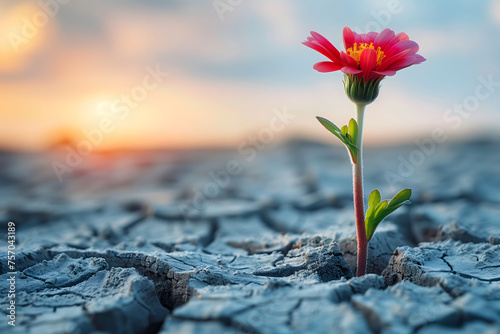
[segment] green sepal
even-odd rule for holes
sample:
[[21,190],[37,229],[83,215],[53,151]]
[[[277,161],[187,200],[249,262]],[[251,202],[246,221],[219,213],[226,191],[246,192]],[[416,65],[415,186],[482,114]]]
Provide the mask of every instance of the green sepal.
[[356,164],[359,150],[357,146],[353,142],[352,132],[350,135],[348,132],[348,126],[343,126],[341,130],[332,122],[322,117],[316,117],[321,124],[329,131],[334,135],[345,145],[349,152],[351,156],[352,162]]
[[368,241],[370,241],[376,229],[381,222],[390,214],[403,205],[410,203],[409,200],[411,196],[411,189],[404,189],[399,192],[389,201],[388,200],[380,201],[381,197],[380,192],[376,189],[370,193],[369,198],[369,207],[366,213],[365,222],[366,236]]
[[347,95],[352,102],[367,105],[374,101],[377,97],[379,93],[380,83],[383,77],[382,78],[365,80],[362,76],[349,74],[344,74],[344,88]]

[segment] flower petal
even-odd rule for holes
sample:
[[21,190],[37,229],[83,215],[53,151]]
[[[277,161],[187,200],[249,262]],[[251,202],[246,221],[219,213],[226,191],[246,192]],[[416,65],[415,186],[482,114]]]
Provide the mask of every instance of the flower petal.
[[412,57],[410,56],[412,55],[408,56],[409,50],[405,50],[397,54],[393,55],[389,57],[385,57],[383,61],[381,63],[377,68],[378,71],[382,71],[389,67],[390,67],[391,64],[402,59],[406,57]]
[[341,70],[342,72],[348,74],[358,74],[362,72],[362,71],[356,68],[351,67],[347,66],[345,66],[341,68]]
[[315,41],[308,41],[301,43],[304,45],[311,48],[316,51],[322,54],[331,60],[335,62],[341,63],[340,62],[340,57],[337,58],[330,50],[328,50],[323,46],[319,44]]
[[367,33],[365,37],[365,41],[366,43],[370,43],[374,42],[374,41],[378,35],[378,33],[376,32],[370,32],[368,33]]
[[360,68],[363,72],[363,75],[365,79],[365,81],[368,80],[370,72],[373,70],[376,64],[377,57],[375,49],[367,48],[361,52],[360,59]]
[[389,41],[395,37],[395,33],[391,29],[387,28],[378,34],[374,41],[374,45],[375,49],[379,47],[383,50],[385,46]]
[[349,55],[342,51],[340,54],[341,60],[343,65],[348,66],[353,68],[357,68],[358,67],[358,63]]
[[409,40],[409,36],[406,33],[402,32],[400,33],[399,33],[394,37],[398,38],[399,41],[408,40]]
[[384,52],[387,58],[388,57],[389,57],[396,54],[406,50],[410,50],[409,55],[412,55],[418,52],[419,48],[418,44],[416,42],[409,40],[406,40],[395,43],[391,48]]
[[339,70],[343,67],[342,66],[329,61],[325,61],[323,62],[319,62],[315,64],[314,64],[313,68],[319,72],[331,72]]
[[386,71],[374,71],[372,72],[382,76],[392,76],[396,74],[396,71],[394,70],[390,70]]
[[352,47],[355,42],[354,34],[350,28],[348,27],[344,27],[343,32],[343,38],[344,46],[346,50]]
[[409,36],[407,34],[403,33],[399,33],[396,35],[389,41],[387,43],[385,46],[386,51],[387,50],[389,49],[397,43],[404,40],[409,40]]
[[353,32],[354,38],[354,42],[359,44],[360,43],[364,43],[364,40],[365,34],[359,34],[353,31],[352,34]]
[[327,39],[317,32],[311,31],[311,35],[326,49],[332,53],[332,54],[339,63],[340,61],[340,54],[339,52]]
[[425,61],[425,58],[419,55],[412,55],[412,56],[405,58],[395,62],[389,66],[388,65],[388,69],[392,70],[397,71],[410,66],[413,65],[419,64],[424,61]]
[[418,54],[415,54],[414,56],[416,61],[418,61],[414,64],[419,64],[425,61],[427,61],[425,60],[427,59],[422,56]]
[[366,43],[366,34],[360,34],[354,33],[356,43]]

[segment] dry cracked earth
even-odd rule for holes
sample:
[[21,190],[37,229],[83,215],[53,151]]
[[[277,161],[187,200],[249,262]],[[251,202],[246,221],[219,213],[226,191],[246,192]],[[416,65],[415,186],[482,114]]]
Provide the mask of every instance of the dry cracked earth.
[[[248,156],[229,150],[94,153],[59,182],[50,165],[54,161],[64,161],[64,151],[41,155],[0,153],[0,215],[2,223],[0,295],[1,333],[159,333],[164,334],[197,333],[500,333],[500,185],[498,143],[483,141],[438,146],[432,154],[416,153],[418,146],[365,149],[365,191],[378,187],[386,199],[403,187],[414,189],[412,202],[382,223],[369,245],[368,275],[354,279],[356,246],[352,208],[350,164],[343,149],[312,142],[295,141]],[[16,224],[16,327],[8,325],[7,224],[10,220]],[[418,165],[404,164],[411,159]]]

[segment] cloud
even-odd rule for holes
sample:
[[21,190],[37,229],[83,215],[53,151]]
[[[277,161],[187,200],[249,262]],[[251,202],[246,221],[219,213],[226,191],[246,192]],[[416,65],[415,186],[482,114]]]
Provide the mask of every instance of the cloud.
[[40,7],[35,4],[21,1],[19,3],[7,5],[3,3],[0,15],[0,31],[2,31],[2,37],[0,40],[0,74],[23,74],[30,70],[32,66],[33,60],[44,55],[49,48],[55,37],[54,20],[47,15]]
[[288,1],[282,0],[276,0],[272,1],[266,1],[252,2],[253,9],[265,24],[273,39],[273,41],[281,45],[294,45],[300,42],[305,31],[302,26],[301,21],[301,17],[297,13],[296,7]]
[[145,7],[140,10],[127,8],[114,12],[107,18],[106,27],[107,33],[116,54],[120,56],[148,59],[154,59],[160,56],[166,59],[179,58],[197,58],[205,62],[212,62],[216,63],[245,58],[245,44],[235,46],[235,44],[216,23],[213,17],[200,14],[197,9],[181,13],[171,13],[166,10],[155,10],[149,7]]
[[500,0],[492,0],[490,3],[489,9],[489,13],[490,17],[494,23],[499,24],[500,24]]
[[417,41],[420,47],[420,53],[426,57],[431,55],[446,54],[451,54],[456,52],[462,55],[469,54],[476,54],[478,48],[484,43],[484,39],[481,34],[468,27],[455,27],[439,29],[427,29],[422,27],[414,32],[410,37],[411,40]]

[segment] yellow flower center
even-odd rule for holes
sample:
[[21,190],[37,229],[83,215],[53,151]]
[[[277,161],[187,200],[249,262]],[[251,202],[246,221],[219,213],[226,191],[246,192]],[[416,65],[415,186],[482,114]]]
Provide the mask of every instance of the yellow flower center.
[[376,66],[379,66],[385,57],[384,53],[379,46],[376,50],[372,43],[368,44],[369,43],[360,43],[358,47],[358,43],[354,43],[352,47],[346,50],[347,54],[351,56],[358,64],[360,63],[360,59],[361,53],[364,49],[370,48],[376,51],[377,57]]

